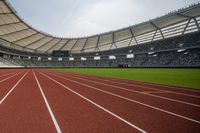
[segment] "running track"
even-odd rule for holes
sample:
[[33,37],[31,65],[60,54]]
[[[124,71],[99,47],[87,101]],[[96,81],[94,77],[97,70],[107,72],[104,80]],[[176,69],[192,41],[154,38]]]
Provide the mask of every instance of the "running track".
[[200,90],[189,90],[185,88],[152,84],[108,78],[68,73],[51,72],[51,71],[36,69],[0,69],[0,133],[20,133],[24,132],[31,133],[54,133],[52,132],[65,133],[140,133],[138,132],[147,133],[200,133]]

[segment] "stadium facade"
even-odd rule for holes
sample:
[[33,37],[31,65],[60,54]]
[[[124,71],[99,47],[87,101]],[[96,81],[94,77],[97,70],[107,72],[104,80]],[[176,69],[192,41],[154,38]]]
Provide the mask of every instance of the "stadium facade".
[[[172,12],[168,14],[149,21],[128,27],[114,31],[109,32],[92,36],[76,38],[61,38],[53,36],[35,29],[23,21],[9,3],[7,0],[0,0],[0,66],[5,67],[5,66],[32,67],[200,67],[200,4],[195,4],[185,8]],[[52,55],[53,51],[69,51],[69,56],[64,56],[56,57]]]

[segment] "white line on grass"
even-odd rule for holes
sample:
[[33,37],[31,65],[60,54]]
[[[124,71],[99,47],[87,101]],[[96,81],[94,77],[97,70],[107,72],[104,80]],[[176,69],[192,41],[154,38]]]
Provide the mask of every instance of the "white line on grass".
[[0,102],[0,106],[3,102],[9,95],[17,86],[27,74],[29,71],[27,71],[18,81],[11,89],[3,98]]
[[37,77],[36,76],[34,71],[32,71],[36,81],[38,85],[39,89],[41,93],[45,103],[51,117],[57,132],[58,133],[62,133],[62,132],[55,117],[51,108],[47,100],[45,95],[39,82]]
[[62,84],[56,80],[48,76],[47,75],[40,72],[41,74],[53,81],[63,87],[75,94],[87,101],[92,104],[106,112],[118,119],[122,121],[132,127],[143,133],[148,133],[142,129],[131,123],[119,116],[108,110],[96,103],[87,98],[73,90],[66,86]]
[[140,102],[139,101],[127,98],[120,95],[115,94],[110,92],[105,91],[89,85],[85,84],[72,80],[69,79],[64,77],[53,74],[51,74],[61,78],[68,80],[72,82],[76,82],[75,83],[83,85],[94,89],[100,91],[111,95],[116,97],[120,97],[119,98],[127,100],[131,102],[137,103],[144,106],[157,110],[158,110],[165,113],[181,118],[186,120],[194,122],[200,124],[200,121],[196,120],[180,115],[166,110],[153,106]]

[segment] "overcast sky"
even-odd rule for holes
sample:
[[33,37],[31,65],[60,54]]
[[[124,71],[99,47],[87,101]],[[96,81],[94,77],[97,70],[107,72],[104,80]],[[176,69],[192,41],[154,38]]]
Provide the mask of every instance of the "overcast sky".
[[31,25],[35,28],[55,36],[62,37],[82,37],[96,34],[118,29],[143,22],[156,17],[164,15],[171,11],[184,7],[194,3],[200,2],[200,0],[8,0],[17,12],[27,23]]

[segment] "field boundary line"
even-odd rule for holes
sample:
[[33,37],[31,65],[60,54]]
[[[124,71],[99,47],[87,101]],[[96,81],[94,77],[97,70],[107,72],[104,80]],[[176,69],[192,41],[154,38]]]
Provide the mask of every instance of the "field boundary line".
[[27,74],[29,71],[27,71],[18,81],[10,90],[2,99],[0,102],[0,106],[4,101],[11,93],[17,86]]
[[134,128],[143,133],[148,133],[142,129],[131,123],[119,116],[105,108],[96,103],[82,95],[73,90],[66,86],[54,79],[50,77],[46,74],[39,72],[39,73],[53,81],[63,87],[69,91],[70,91],[83,99],[90,103],[106,112],[111,115],[125,123]]
[[57,121],[51,108],[45,95],[39,82],[37,76],[36,76],[34,71],[32,69],[32,72],[36,81],[39,88],[41,94],[45,103],[49,113],[53,122],[56,129],[57,133],[62,133],[62,132]]
[[[159,91],[164,91],[162,89],[158,89],[151,87],[149,87],[141,85],[135,85],[131,84],[131,86],[136,87],[144,88],[147,89]],[[188,94],[178,92],[172,91],[168,91],[167,89],[167,92],[174,93],[175,94],[188,96],[198,98],[200,98],[200,96]],[[89,80],[95,79],[103,81],[114,82],[112,83],[117,83],[117,82],[104,79],[95,78],[91,78],[86,76],[71,76],[74,77],[83,77],[88,79]],[[120,84],[119,82],[118,84]]]
[[153,94],[166,93],[171,93],[167,91],[142,91],[142,93],[149,94]]
[[[92,75],[78,74],[73,73],[69,73],[70,75],[77,76],[81,76],[95,79],[104,80],[110,81],[114,83],[114,82],[117,83],[122,84],[133,85],[135,81],[137,84],[153,85],[153,86],[162,87],[167,87],[168,89],[172,88],[170,89],[184,90],[190,92],[196,92],[200,93],[200,90],[193,90],[187,89],[180,87],[173,86],[161,84],[151,83],[139,81],[131,80],[120,79],[109,77],[104,77]],[[156,89],[152,87],[150,87],[153,89]],[[144,85],[140,85],[142,86]]]
[[[200,105],[192,103],[182,101],[170,98],[160,96],[151,94],[144,93],[139,91],[133,90],[118,86],[108,84],[97,81],[94,81],[89,79],[85,79],[77,77],[70,76],[77,79],[78,79],[87,81],[103,85],[112,87],[117,88],[121,90],[122,90],[138,93],[144,95],[148,95],[149,96],[158,98],[162,99],[176,102],[192,106],[199,107],[200,107]],[[64,76],[71,77],[67,75],[66,75]],[[168,92],[167,90],[166,92]]]
[[[120,98],[123,99],[127,100],[131,102],[137,103],[144,106],[157,110],[162,111],[160,112],[165,112],[165,113],[173,115],[178,117],[181,118],[194,122],[200,124],[200,121],[192,119],[193,118],[190,118],[174,113],[160,108],[150,105],[143,103],[139,101],[135,100],[125,97],[124,97],[120,95],[115,94],[110,92],[105,91],[89,85],[85,84],[75,81],[74,82],[78,83],[76,84],[81,84],[85,86],[89,87],[102,92],[115,96]],[[56,75],[55,76],[71,81],[73,81],[73,80],[60,76]]]

